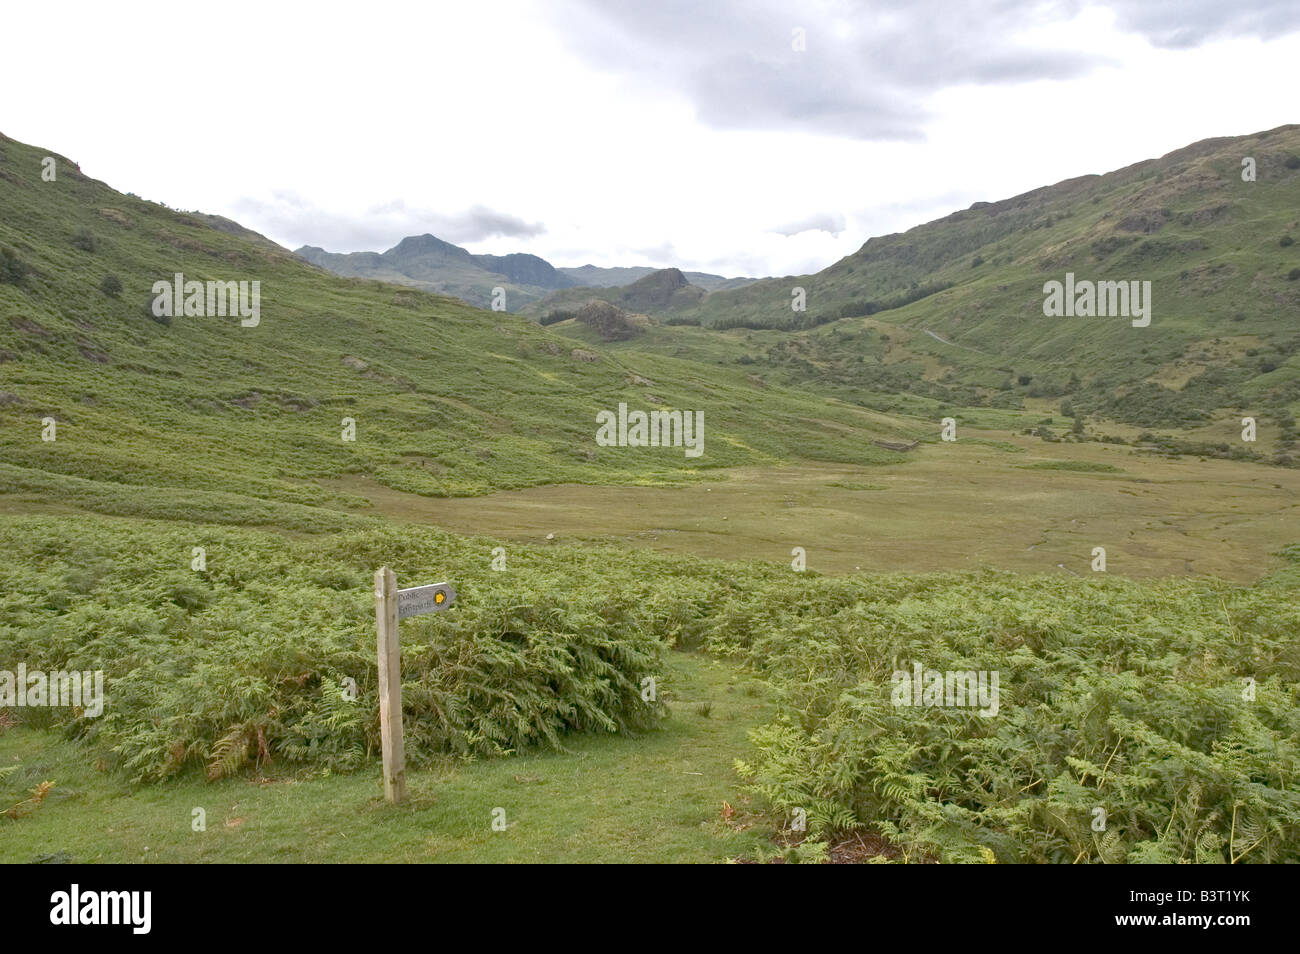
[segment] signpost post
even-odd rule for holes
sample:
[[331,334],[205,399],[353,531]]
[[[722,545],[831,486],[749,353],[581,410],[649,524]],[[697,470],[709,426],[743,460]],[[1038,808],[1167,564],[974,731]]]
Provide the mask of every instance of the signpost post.
[[402,716],[399,620],[422,613],[443,611],[455,602],[455,591],[448,583],[440,583],[398,590],[394,572],[386,566],[375,572],[377,646],[382,755],[385,799],[392,804],[405,800],[406,788]]

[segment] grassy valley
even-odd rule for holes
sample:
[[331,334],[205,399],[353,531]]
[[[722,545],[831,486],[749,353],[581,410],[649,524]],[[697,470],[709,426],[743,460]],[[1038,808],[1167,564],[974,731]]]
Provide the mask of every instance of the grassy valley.
[[[56,181],[42,181],[43,149],[0,138],[0,670],[103,670],[106,708],[0,706],[0,858],[4,861],[631,861],[1272,862],[1300,860],[1300,552],[1294,415],[1300,404],[1296,282],[1289,278],[1300,193],[1299,131],[1286,127],[1240,140],[1211,140],[1113,174],[1075,180],[879,239],[818,275],[707,289],[668,269],[619,287],[561,289],[530,307],[540,318],[597,299],[648,318],[622,337],[562,313],[546,324],[425,291],[386,272],[337,276],[228,221],[119,194],[58,156]],[[381,801],[372,572],[385,564],[406,584],[451,579],[459,592],[453,610],[403,622],[403,697],[412,799],[397,807]],[[1069,270],[1153,281],[1154,320],[1044,318],[1042,283]],[[596,416],[619,407],[704,412],[704,451],[600,444]],[[196,281],[260,281],[259,320],[155,314],[153,284],[179,273]],[[897,671],[999,672],[1001,713],[896,703]],[[1239,155],[1258,158],[1258,182],[1240,182]],[[808,312],[790,312],[790,284],[807,287]],[[1259,441],[1240,440],[1243,414],[1259,416]]]
[[[0,165],[6,212],[0,238],[23,265],[21,280],[0,284],[1,443],[6,481],[32,495],[50,487],[109,512],[143,512],[169,495],[206,491],[243,497],[240,521],[269,503],[316,506],[341,502],[312,481],[361,472],[394,488],[437,497],[548,483],[676,483],[695,479],[702,469],[810,458],[849,462],[883,460],[870,439],[905,432],[911,425],[792,390],[758,387],[740,368],[724,374],[697,362],[659,355],[631,359],[554,336],[525,319],[390,285],[330,276],[267,244],[213,229],[203,219],[115,193],[79,175],[67,160],[59,182],[40,181],[42,151],[5,140]],[[596,414],[623,402],[634,408],[687,408],[704,411],[711,443],[698,462],[668,448],[651,456],[593,444]],[[179,272],[198,281],[252,278],[262,282],[261,321],[243,328],[237,319],[154,319],[149,310],[154,282]],[[214,495],[207,504],[185,497],[214,517],[234,499]],[[57,441],[40,440],[45,417],[57,420]],[[110,274],[124,289],[111,296],[99,288]],[[343,441],[344,417],[355,421],[355,441]]]

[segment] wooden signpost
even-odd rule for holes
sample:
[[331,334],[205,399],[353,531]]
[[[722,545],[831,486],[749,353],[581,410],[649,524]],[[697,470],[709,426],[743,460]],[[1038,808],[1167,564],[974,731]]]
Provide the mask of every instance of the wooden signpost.
[[399,620],[424,613],[441,611],[450,607],[455,601],[455,591],[448,583],[439,583],[399,590],[394,572],[386,566],[375,572],[376,621],[382,756],[385,799],[393,804],[404,800],[406,793],[402,715]]

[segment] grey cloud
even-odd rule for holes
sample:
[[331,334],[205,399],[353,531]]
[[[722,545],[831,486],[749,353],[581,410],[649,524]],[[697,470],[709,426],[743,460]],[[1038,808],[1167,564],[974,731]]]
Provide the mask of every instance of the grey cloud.
[[[559,34],[579,56],[610,73],[685,96],[694,106],[700,120],[718,129],[803,130],[868,140],[915,140],[923,137],[928,95],[958,84],[988,85],[1074,78],[1113,61],[1106,51],[1025,46],[1013,38],[1019,30],[1066,21],[1090,5],[1111,8],[1120,29],[1141,34],[1158,47],[1190,47],[1223,36],[1271,37],[1300,28],[1300,5],[1291,0],[1265,0],[1253,5],[1213,0],[991,0],[961,5],[948,0],[857,0],[813,5],[782,0],[661,0],[648,4],[566,0],[551,7]],[[806,32],[806,52],[791,48],[795,27]]]
[[332,251],[384,250],[394,245],[403,237],[428,233],[455,244],[469,243],[496,236],[532,238],[545,233],[545,226],[479,205],[454,214],[410,207],[400,199],[374,206],[357,216],[329,211],[292,192],[274,191],[269,199],[243,198],[235,201],[233,211],[242,224],[272,237],[291,248],[306,244],[322,247]]
[[1172,49],[1189,49],[1216,39],[1248,37],[1268,40],[1300,30],[1300,5],[1293,0],[1261,0],[1243,3],[1226,0],[1113,0],[1102,5],[1114,10],[1119,28],[1145,36],[1154,46]]
[[[592,0],[567,0],[558,29],[577,53],[603,69],[678,91],[693,103],[701,120],[718,128],[804,130],[871,140],[920,139],[927,115],[924,104],[928,94],[957,83],[988,84],[1079,76],[1107,61],[1106,57],[1067,49],[1033,49],[1016,44],[1008,34],[1060,14],[1057,5],[992,2],[973,8],[938,0],[890,0],[809,6],[773,0],[720,0],[704,6],[689,0],[662,0],[654,4],[605,4]],[[805,30],[806,52],[793,50],[793,29]]]
[[445,228],[450,241],[475,241],[495,236],[525,238],[531,238],[542,234],[547,230],[542,223],[529,223],[519,217],[495,211],[480,205],[475,205],[461,215],[447,218]]

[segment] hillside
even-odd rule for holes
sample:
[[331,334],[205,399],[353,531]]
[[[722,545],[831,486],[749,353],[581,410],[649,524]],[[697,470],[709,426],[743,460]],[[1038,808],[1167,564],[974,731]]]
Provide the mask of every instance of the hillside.
[[[684,340],[721,363],[742,363],[759,373],[878,408],[898,407],[900,394],[974,407],[1033,410],[1106,419],[1139,429],[1197,430],[1237,415],[1257,416],[1278,434],[1290,460],[1300,402],[1300,159],[1300,125],[1247,136],[1208,140],[1106,175],[1086,176],[994,203],[983,203],[899,234],[870,239],[858,252],[813,275],[766,279],[736,290],[709,292],[657,312],[662,321],[715,329],[805,329],[773,336],[757,330],[732,332],[717,341],[665,330],[664,351],[677,354]],[[1044,283],[1065,280],[1068,272],[1085,281],[1150,281],[1152,308],[1149,324],[1138,328],[1126,317],[1049,317],[1044,315]],[[792,289],[806,290],[807,311],[792,311]],[[1256,181],[1242,181],[1242,158],[1256,161]],[[581,292],[571,289],[554,294],[532,310]]]
[[[744,321],[754,326],[777,327],[864,314],[897,306],[909,293],[949,285],[972,289],[1001,304],[1010,317],[1042,317],[1042,283],[1070,271],[1107,277],[1140,277],[1164,282],[1161,311],[1170,316],[1181,315],[1189,298],[1238,296],[1257,276],[1282,303],[1294,304],[1295,286],[1286,287],[1288,271],[1300,263],[1300,251],[1279,249],[1278,241],[1295,227],[1300,189],[1300,126],[1292,125],[1247,136],[1210,139],[1104,175],[1083,176],[997,202],[983,202],[904,232],[870,239],[858,251],[814,275],[774,278],[708,296],[692,312],[704,325]],[[792,284],[808,289],[807,313],[797,321],[790,304]],[[1256,159],[1256,180],[1242,182],[1242,158]]]
[[[361,506],[357,496],[320,487],[319,479],[361,474],[387,487],[436,497],[550,483],[669,483],[693,479],[704,469],[796,459],[870,462],[887,456],[870,445],[871,438],[912,433],[914,425],[752,381],[740,368],[722,375],[709,365],[657,354],[632,359],[594,346],[581,348],[521,317],[477,310],[453,299],[323,272],[280,248],[204,219],[115,192],[60,158],[57,182],[41,181],[41,160],[49,152],[0,138],[0,250],[8,250],[0,297],[0,489],[28,501],[56,500],[101,511],[313,526],[335,525],[342,516],[306,508]],[[633,407],[702,410],[707,430],[704,456],[688,460],[677,447],[649,452],[595,444],[596,415],[623,402]],[[260,321],[248,328],[237,318],[153,316],[153,284],[179,272],[188,280],[260,281]],[[45,417],[56,420],[55,440],[41,440]],[[355,422],[355,441],[344,440],[345,417]]]

